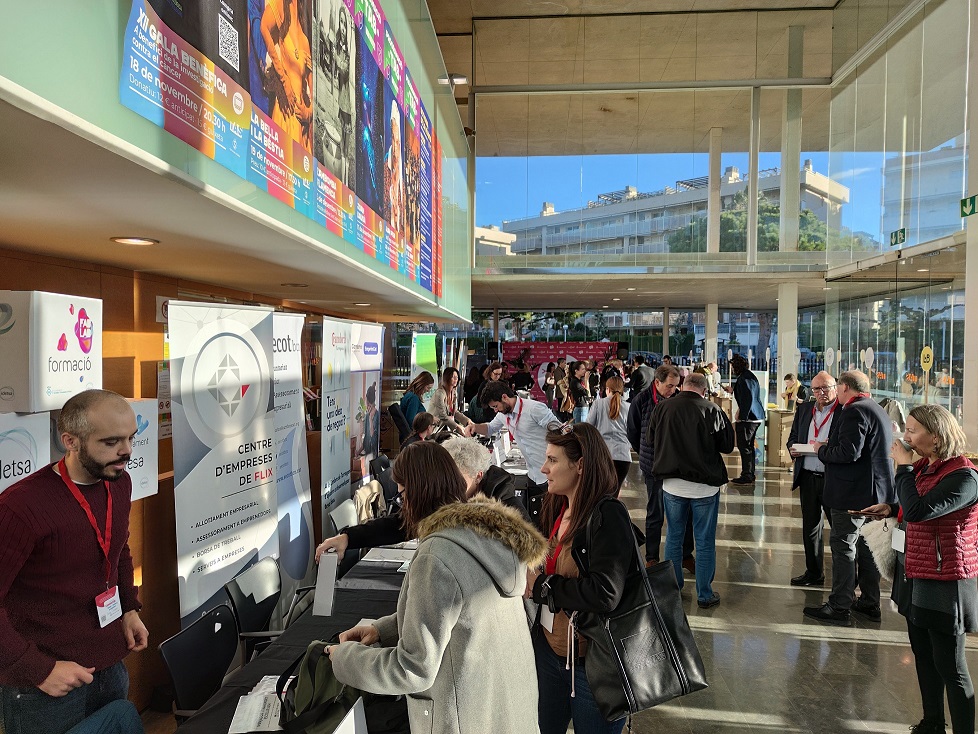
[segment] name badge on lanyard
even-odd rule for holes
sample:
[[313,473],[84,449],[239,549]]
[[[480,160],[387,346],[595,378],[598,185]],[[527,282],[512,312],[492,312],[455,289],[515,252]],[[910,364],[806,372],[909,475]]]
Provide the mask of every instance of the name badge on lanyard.
[[904,553],[905,551],[906,534],[904,530],[898,527],[892,530],[891,545],[892,549],[898,552]]
[[68,489],[85,514],[96,535],[97,542],[105,559],[105,582],[106,590],[95,597],[95,605],[100,625],[102,629],[122,616],[121,602],[117,586],[109,587],[109,581],[111,577],[111,565],[109,561],[112,537],[113,503],[111,490],[108,481],[103,482],[106,492],[106,509],[105,534],[101,532],[90,505],[69,475],[64,457],[58,464],[60,476]]

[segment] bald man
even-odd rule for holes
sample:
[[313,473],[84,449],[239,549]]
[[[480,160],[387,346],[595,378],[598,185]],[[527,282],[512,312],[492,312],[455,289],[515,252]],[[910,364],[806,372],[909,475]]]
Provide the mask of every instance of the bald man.
[[137,428],[135,415],[124,398],[106,390],[88,390],[68,400],[58,419],[58,431],[68,454],[58,463],[45,466],[0,494],[0,712],[7,734],[62,734],[105,705],[128,696],[128,675],[122,661],[129,652],[147,649],[148,631],[141,621],[128,538],[132,484],[126,470]]

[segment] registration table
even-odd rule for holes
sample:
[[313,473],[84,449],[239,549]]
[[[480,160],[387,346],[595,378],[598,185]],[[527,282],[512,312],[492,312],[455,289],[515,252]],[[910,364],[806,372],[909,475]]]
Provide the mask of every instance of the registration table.
[[232,675],[218,692],[192,717],[179,727],[180,734],[224,734],[228,731],[240,697],[249,693],[266,676],[278,676],[297,658],[303,654],[312,640],[326,640],[356,625],[361,619],[375,619],[395,612],[399,590],[405,574],[398,572],[399,563],[376,563],[360,562],[336,584],[332,616],[312,616],[311,608],[301,616],[259,656]]

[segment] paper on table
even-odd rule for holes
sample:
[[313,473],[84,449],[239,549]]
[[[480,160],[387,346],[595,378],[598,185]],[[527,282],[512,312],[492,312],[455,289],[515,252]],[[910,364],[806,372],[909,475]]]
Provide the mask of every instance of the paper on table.
[[805,444],[797,443],[790,446],[794,451],[799,454],[815,456],[817,452],[814,446],[810,444]]
[[332,611],[338,563],[338,557],[336,553],[323,553],[320,558],[312,614],[316,616],[330,616]]
[[411,561],[406,561],[396,570],[400,573],[406,573],[409,569]]
[[361,560],[361,562],[392,562],[401,563],[412,560],[415,554],[415,550],[410,550],[386,548],[372,548]]
[[276,688],[279,676],[264,676],[255,687],[251,690],[250,695],[261,694],[259,695],[273,694],[276,692]]
[[281,731],[280,723],[281,704],[275,694],[267,694],[265,695],[248,695],[240,697],[229,730],[228,734],[248,734],[252,732]]

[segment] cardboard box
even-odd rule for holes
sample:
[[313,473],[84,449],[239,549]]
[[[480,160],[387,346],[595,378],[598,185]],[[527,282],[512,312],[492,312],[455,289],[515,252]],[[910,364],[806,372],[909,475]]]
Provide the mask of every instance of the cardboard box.
[[102,300],[34,291],[0,291],[0,412],[40,412],[60,409],[69,398],[87,389],[102,387]]
[[46,465],[50,454],[49,439],[50,435],[48,414],[25,414],[5,413],[0,415],[0,492]]

